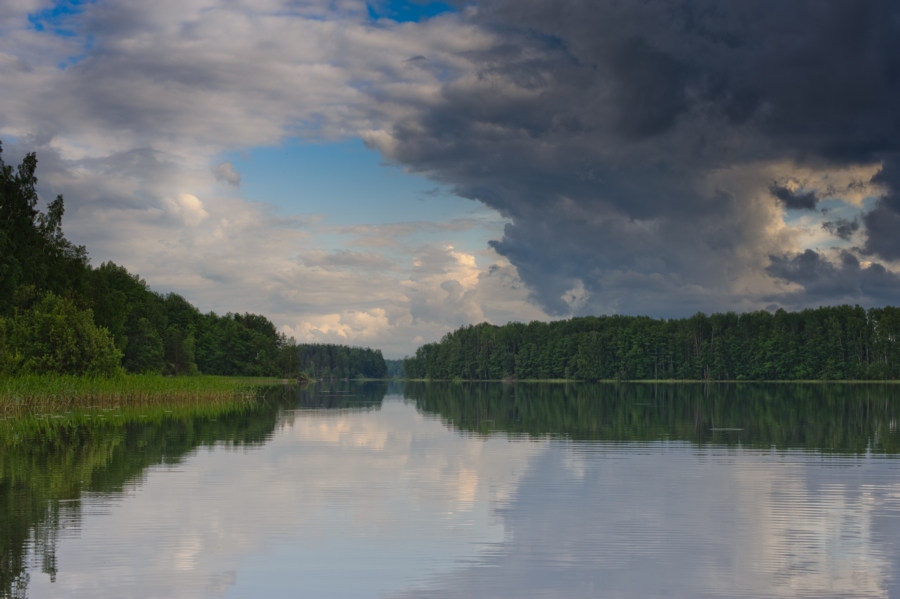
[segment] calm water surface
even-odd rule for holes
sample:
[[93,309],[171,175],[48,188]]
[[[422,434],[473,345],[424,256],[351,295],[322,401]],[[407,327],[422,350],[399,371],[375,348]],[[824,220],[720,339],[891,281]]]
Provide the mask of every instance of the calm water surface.
[[628,597],[900,597],[900,387],[887,385],[466,385],[370,383],[271,390],[257,410],[209,417],[72,426],[62,431],[6,434],[0,447],[0,597]]

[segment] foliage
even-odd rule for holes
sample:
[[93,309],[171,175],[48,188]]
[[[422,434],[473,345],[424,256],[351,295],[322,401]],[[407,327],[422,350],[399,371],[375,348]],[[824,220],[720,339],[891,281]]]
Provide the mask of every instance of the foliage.
[[385,360],[387,368],[387,377],[392,379],[397,378],[401,379],[406,378],[404,367],[404,360],[400,359],[394,359],[392,360]]
[[297,346],[298,358],[300,369],[317,379],[353,379],[364,378],[383,379],[388,377],[388,369],[381,351],[368,348],[363,348],[324,344],[302,344]]
[[7,372],[15,374],[61,374],[65,373],[94,376],[112,376],[120,370],[119,364],[122,354],[116,347],[113,339],[107,330],[99,328],[94,324],[91,311],[78,309],[73,302],[48,293],[30,309],[16,314],[8,323],[7,327],[5,352],[8,357],[4,360]]
[[48,204],[46,212],[42,213],[37,209],[38,195],[35,189],[37,160],[34,153],[28,154],[16,169],[4,163],[0,144],[0,316],[13,314],[17,289],[31,287],[61,295],[71,289],[76,289],[88,266],[85,248],[71,244],[62,235],[61,222],[64,211],[63,198],[59,196]]
[[209,376],[195,377],[165,377],[158,374],[126,375],[113,377],[20,375],[14,377],[0,378],[0,417],[16,417],[28,414],[45,414],[90,407],[117,408],[124,406],[137,407],[149,407],[163,405],[211,404],[232,402],[250,392],[250,385],[259,381],[224,377]]
[[792,313],[784,311],[698,315],[686,319],[658,320],[647,317],[608,316],[575,318],[552,322],[511,323],[504,326],[485,324],[463,327],[447,335],[439,342],[425,345],[403,363],[408,378],[441,380],[560,379],[589,380],[850,380],[893,379],[900,377],[900,309],[892,307],[866,309],[846,305],[805,310]]
[[0,146],[0,333],[0,372],[50,372],[74,374],[114,374],[120,362],[127,372],[191,375],[200,373],[251,376],[293,376],[299,373],[294,342],[281,335],[266,317],[254,314],[202,314],[181,295],[154,293],[142,279],[110,261],[92,268],[84,247],[71,244],[63,235],[61,225],[65,206],[61,195],[48,204],[44,213],[38,209],[39,198],[35,188],[37,157],[30,153],[16,169],[4,163]]

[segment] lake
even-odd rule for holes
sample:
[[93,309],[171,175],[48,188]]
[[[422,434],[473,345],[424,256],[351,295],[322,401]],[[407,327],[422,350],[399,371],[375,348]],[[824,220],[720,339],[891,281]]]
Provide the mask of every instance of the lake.
[[373,382],[272,388],[256,408],[192,418],[148,418],[116,423],[99,415],[90,423],[7,434],[0,452],[0,597],[373,597],[396,598],[481,597],[900,597],[900,385],[872,384],[410,384]]

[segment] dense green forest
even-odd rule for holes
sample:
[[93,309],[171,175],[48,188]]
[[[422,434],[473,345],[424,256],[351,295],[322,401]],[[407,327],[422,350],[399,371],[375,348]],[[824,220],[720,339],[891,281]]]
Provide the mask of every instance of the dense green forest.
[[[278,332],[272,322],[262,315],[202,313],[181,296],[171,293],[165,295],[152,291],[142,279],[110,261],[93,268],[84,247],[74,245],[65,238],[61,228],[64,206],[62,195],[48,204],[44,213],[38,209],[39,198],[35,188],[37,159],[30,153],[17,168],[4,164],[0,145],[0,374],[41,374],[50,373],[110,375],[123,370],[136,373],[156,372],[175,375],[196,373],[251,376],[293,376],[302,371],[303,356],[315,355]],[[313,360],[314,371],[329,376],[386,377],[386,370],[381,353],[347,348],[332,350],[327,364]]]
[[385,360],[387,367],[387,378],[405,378],[404,361],[403,359],[387,359]]
[[583,317],[551,322],[512,323],[502,326],[483,324],[463,327],[446,335],[440,342],[424,345],[403,362],[407,378],[444,380],[557,379],[594,380],[842,380],[897,379],[900,375],[900,309],[891,307],[866,310],[858,306],[836,306],[792,312],[787,311],[698,315],[685,319],[660,319],[620,316]]
[[318,379],[343,379],[360,378],[383,379],[388,377],[388,371],[387,366],[380,350],[328,344],[303,344],[296,347],[300,370],[312,377]]

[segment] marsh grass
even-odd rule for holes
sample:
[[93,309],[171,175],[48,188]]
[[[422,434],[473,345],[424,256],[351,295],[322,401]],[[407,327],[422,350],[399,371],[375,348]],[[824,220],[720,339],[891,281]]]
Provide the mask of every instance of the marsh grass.
[[158,375],[127,375],[111,378],[96,378],[69,376],[25,376],[0,379],[0,418],[14,418],[45,415],[49,418],[67,413],[108,409],[161,408],[172,410],[181,406],[195,406],[199,404],[210,406],[252,400],[255,396],[253,385],[272,384],[271,380],[205,376],[189,377],[165,377]]
[[10,418],[0,418],[0,448],[13,446],[23,443],[47,443],[70,442],[74,438],[86,435],[96,435],[100,430],[120,428],[131,423],[158,425],[166,421],[188,421],[198,419],[210,419],[252,409],[253,405],[251,398],[238,396],[230,401],[191,403],[176,405],[148,406],[130,406],[107,408],[94,407],[82,408],[60,413],[31,414]]

